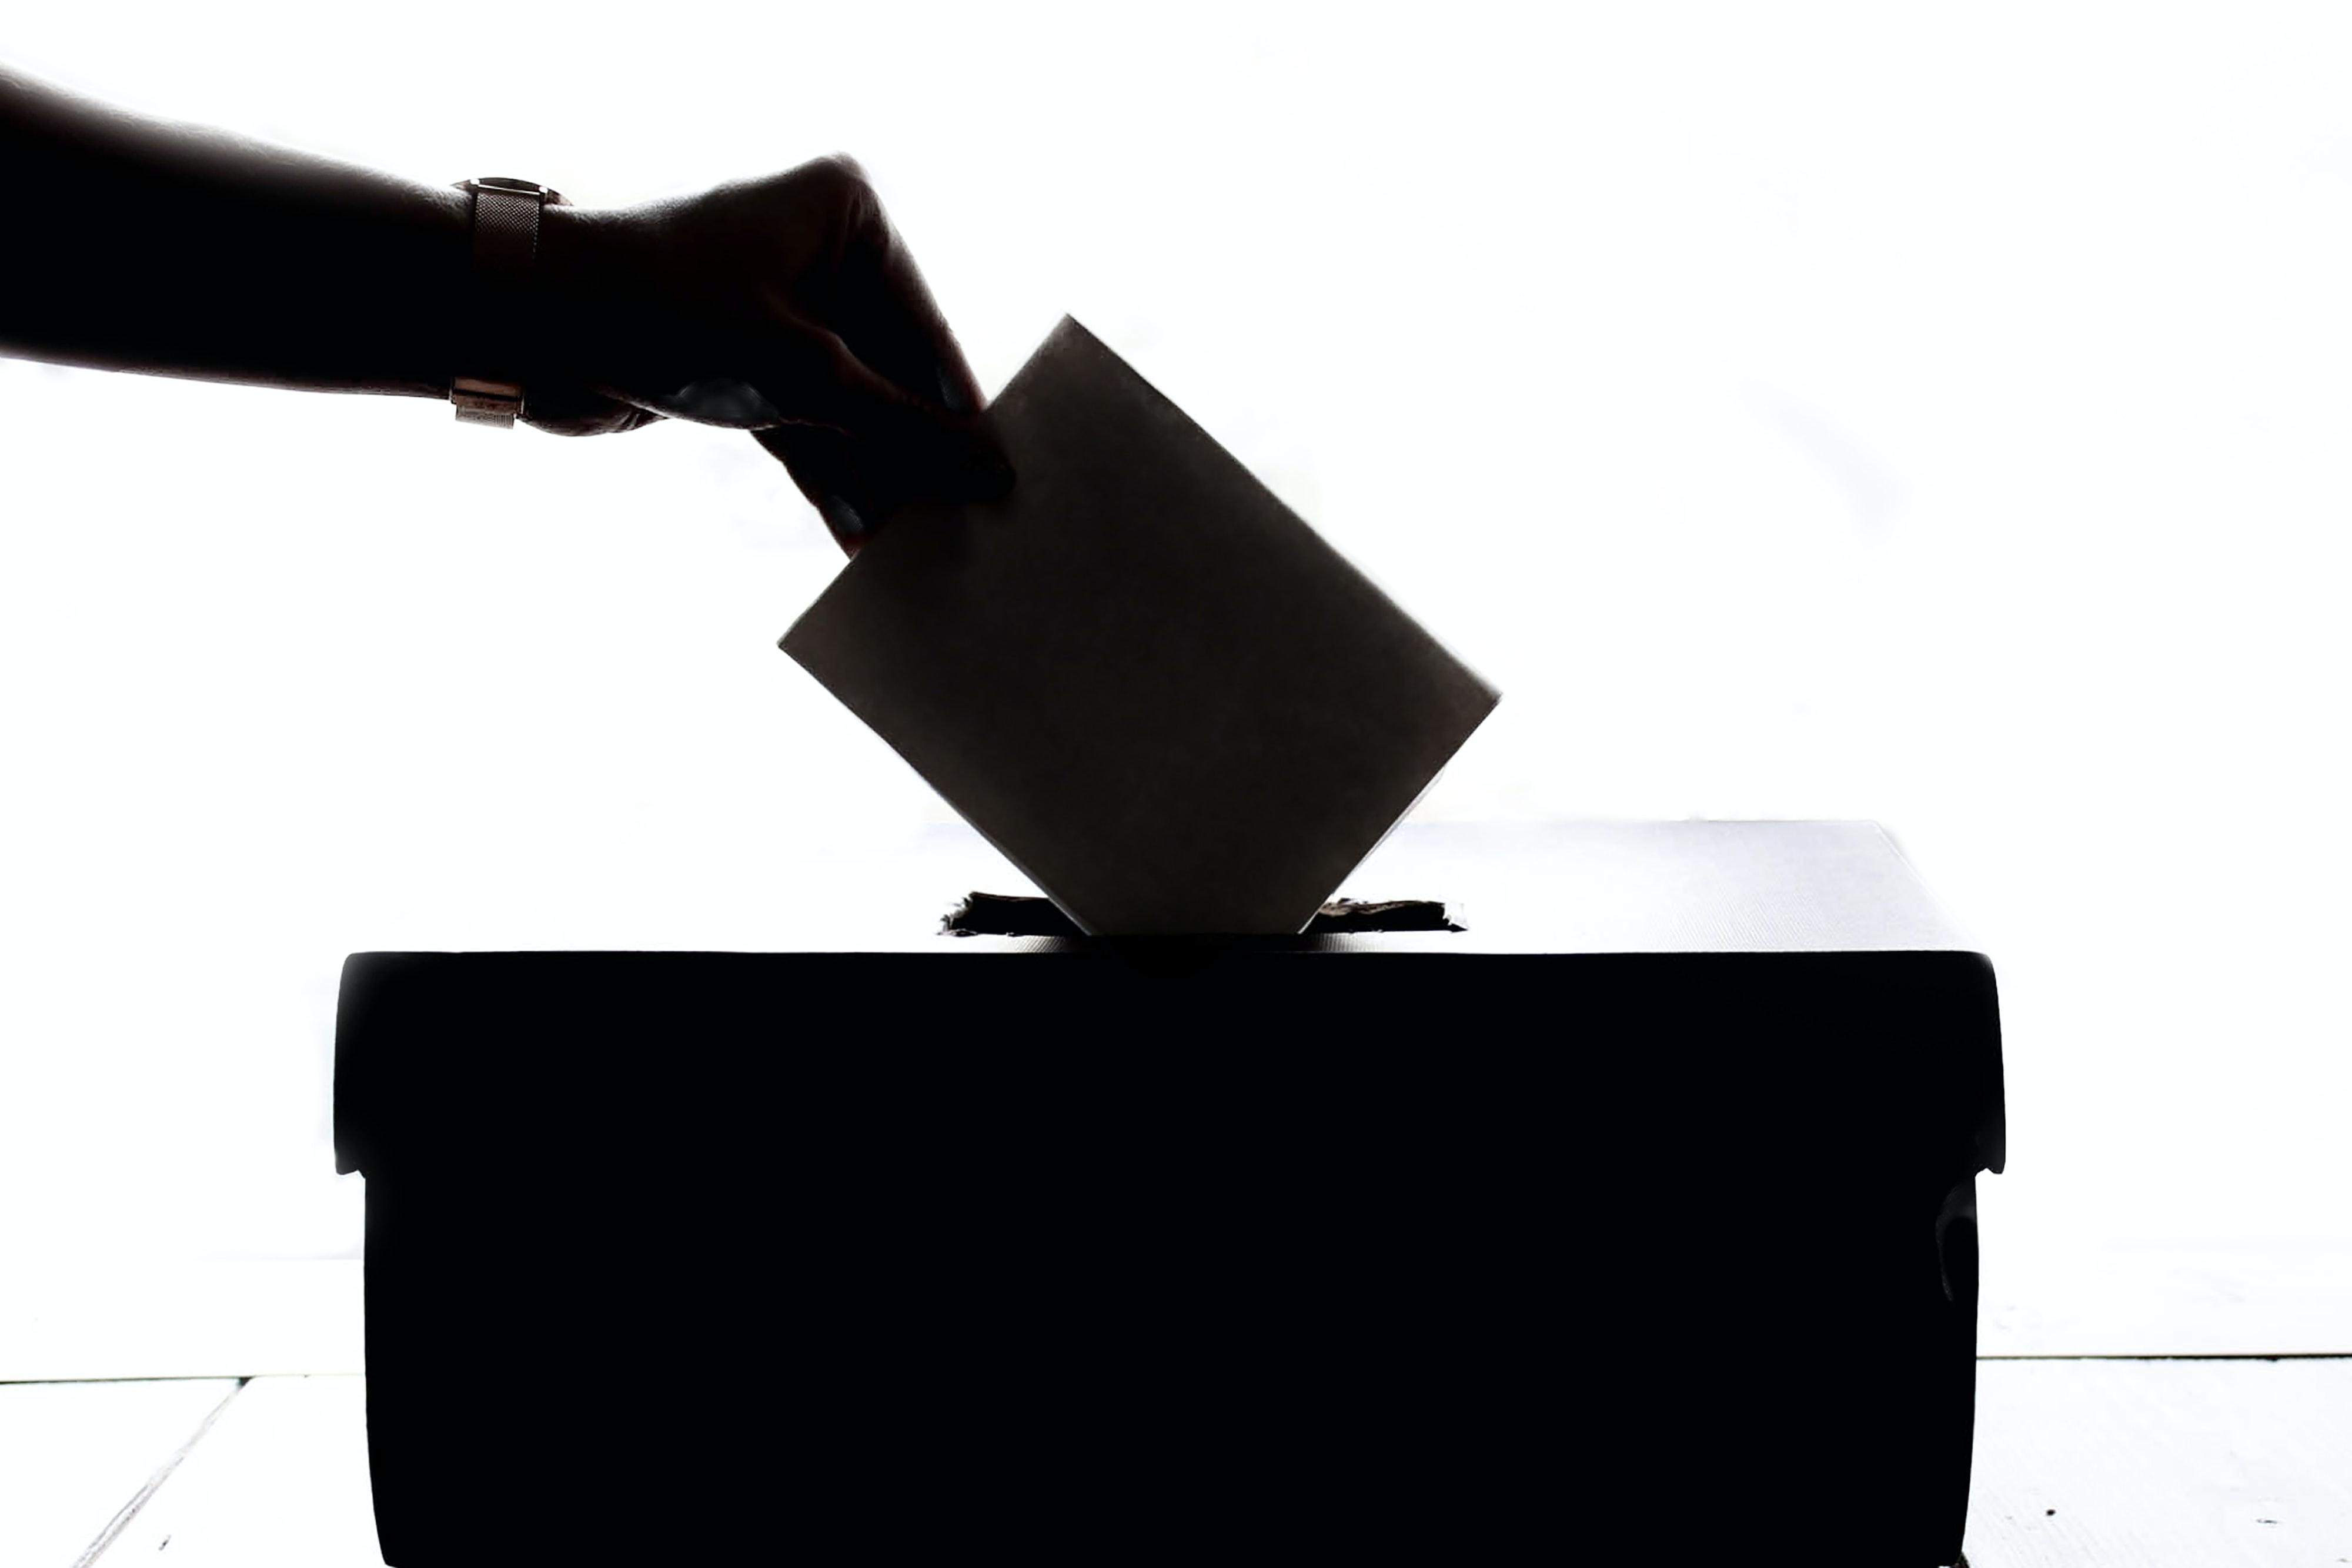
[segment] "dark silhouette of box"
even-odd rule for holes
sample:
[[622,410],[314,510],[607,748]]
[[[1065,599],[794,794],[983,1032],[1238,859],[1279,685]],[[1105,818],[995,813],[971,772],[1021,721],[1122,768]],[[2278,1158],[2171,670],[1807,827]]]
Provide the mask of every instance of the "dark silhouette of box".
[[1663,1555],[1773,1551],[1774,1531],[1801,1521],[1809,1559],[1948,1563],[1959,1552],[1971,1449],[1977,1258],[1973,1177],[2003,1162],[2000,1034],[1990,965],[1948,940],[1909,870],[1868,824],[1696,824],[1564,830],[1586,896],[1657,894],[1625,921],[1639,942],[1595,944],[1573,888],[1543,892],[1585,950],[1549,951],[1540,929],[1444,932],[1225,939],[924,937],[867,952],[359,954],[346,964],[339,1026],[335,1125],[341,1169],[366,1172],[369,1431],[379,1533],[387,1563],[774,1561],[1553,1561],[1639,1528]]

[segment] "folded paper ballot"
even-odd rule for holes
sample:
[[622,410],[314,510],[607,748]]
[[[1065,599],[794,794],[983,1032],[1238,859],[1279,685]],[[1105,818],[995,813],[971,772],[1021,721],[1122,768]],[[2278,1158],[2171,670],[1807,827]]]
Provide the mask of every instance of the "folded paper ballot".
[[998,503],[909,505],[860,551],[782,640],[781,646],[869,726],[1087,933],[1297,933],[1410,808],[1499,698],[1184,414],[1075,320],[1065,318],[997,398],[987,413],[1019,477]]

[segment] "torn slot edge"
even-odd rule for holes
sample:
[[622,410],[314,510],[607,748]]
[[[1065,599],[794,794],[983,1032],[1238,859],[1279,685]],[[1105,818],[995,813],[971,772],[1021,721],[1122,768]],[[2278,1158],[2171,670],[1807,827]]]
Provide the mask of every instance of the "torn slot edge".
[[[1003,895],[973,891],[945,916],[940,934],[956,936],[988,936],[1077,937],[1085,935],[1050,899],[1036,895]],[[1451,920],[1444,902],[1425,900],[1364,901],[1340,898],[1323,904],[1300,934],[1317,936],[1401,932],[1461,932],[1465,928]]]

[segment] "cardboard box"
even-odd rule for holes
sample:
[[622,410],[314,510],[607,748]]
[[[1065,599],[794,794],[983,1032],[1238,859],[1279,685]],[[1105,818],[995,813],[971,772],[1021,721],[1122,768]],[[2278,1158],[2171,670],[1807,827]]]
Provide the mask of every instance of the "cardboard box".
[[961,938],[927,933],[947,887],[896,936],[847,936],[837,952],[357,954],[345,967],[336,1058],[339,1168],[366,1173],[370,1456],[383,1555],[395,1568],[471,1561],[1558,1561],[1638,1528],[1665,1560],[1736,1549],[1761,1557],[1787,1521],[1867,1562],[1948,1563],[1959,1551],[1973,1427],[1976,1173],[2003,1165],[2001,1068],[1992,968],[1947,931],[1907,867],[1870,824],[1675,824],[1491,831],[1464,855],[1463,931],[1282,938]]

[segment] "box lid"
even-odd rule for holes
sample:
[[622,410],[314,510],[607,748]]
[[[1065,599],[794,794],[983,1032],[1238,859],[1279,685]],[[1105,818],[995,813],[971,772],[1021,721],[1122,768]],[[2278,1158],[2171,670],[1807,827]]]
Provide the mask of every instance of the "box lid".
[[[761,1087],[777,1064],[886,1062],[907,1082],[961,1080],[999,1033],[1031,1071],[1043,1045],[1085,1045],[1096,1064],[1125,1049],[1148,1057],[1187,1019],[1223,1019],[1199,1039],[1202,1057],[1260,1045],[1247,1026],[1253,1008],[1278,997],[1290,1058],[1315,1054],[1317,1020],[1381,1045],[1465,1061],[1496,1049],[1552,1052],[1591,1090],[1651,1070],[1593,1058],[1591,1041],[1673,1043],[1676,1030],[1706,1037],[1685,1082],[1751,1097],[1753,1116],[1790,1118],[1790,1153],[1801,1154],[1821,1103],[1856,1092],[1954,1179],[2006,1163],[1998,998],[1990,963],[1953,932],[1889,839],[1872,823],[1676,822],[1424,828],[1399,834],[1366,869],[1365,895],[1443,896],[1464,931],[1248,938],[958,937],[940,935],[940,916],[961,893],[953,853],[877,855],[848,921],[802,923],[795,952],[361,954],[347,961],[338,1022],[335,1122],[340,1170],[368,1169],[391,1141],[415,1146],[447,1137],[537,1141],[514,1120],[600,1118],[617,1106],[706,1117]],[[973,1029],[960,1031],[943,998],[967,1004]]]

